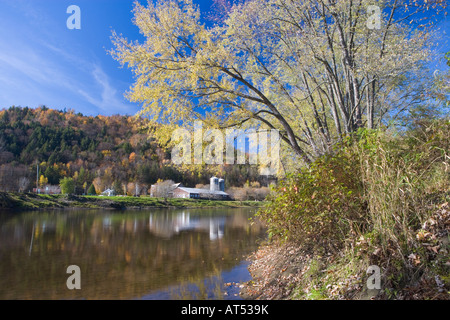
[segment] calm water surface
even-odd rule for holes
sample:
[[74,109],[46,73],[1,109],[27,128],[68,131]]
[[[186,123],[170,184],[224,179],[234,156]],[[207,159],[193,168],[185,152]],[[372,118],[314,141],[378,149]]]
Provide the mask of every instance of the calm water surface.
[[[249,221],[257,209],[203,209],[171,210],[157,209],[141,211],[129,211],[83,210],[13,213],[0,212],[0,299],[236,299],[240,288],[227,284],[251,280],[247,268],[246,256],[257,248],[259,242],[265,238],[265,231],[261,225]],[[81,290],[69,290],[65,284],[69,276],[66,272],[68,265],[79,265],[81,272]]]

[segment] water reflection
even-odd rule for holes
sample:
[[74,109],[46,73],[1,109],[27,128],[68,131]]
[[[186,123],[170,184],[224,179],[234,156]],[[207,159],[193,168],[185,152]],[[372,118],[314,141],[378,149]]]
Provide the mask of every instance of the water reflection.
[[[258,240],[264,237],[264,230],[259,224],[250,224],[248,220],[254,213],[254,209],[225,209],[197,210],[163,210],[120,212],[102,211],[61,211],[15,214],[0,213],[0,299],[123,299],[150,298],[165,290],[180,291],[180,284],[184,288],[213,279],[217,283],[221,281],[222,274],[240,265],[242,257],[256,248]],[[81,290],[70,291],[66,287],[66,267],[72,263],[81,267]],[[219,294],[215,298],[224,298]],[[178,298],[172,294],[170,298]]]
[[151,213],[149,219],[149,230],[155,235],[169,239],[183,231],[190,231],[205,232],[209,233],[210,240],[220,239],[223,237],[225,225],[228,219],[222,216],[201,216],[191,215],[190,212],[183,211],[176,213],[162,215],[157,213]]

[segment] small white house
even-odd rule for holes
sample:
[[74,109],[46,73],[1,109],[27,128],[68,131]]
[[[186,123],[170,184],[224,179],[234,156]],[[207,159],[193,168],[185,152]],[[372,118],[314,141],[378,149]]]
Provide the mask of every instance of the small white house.
[[110,189],[108,189],[104,191],[100,194],[103,196],[107,196],[109,197],[114,196],[116,195],[114,190]]

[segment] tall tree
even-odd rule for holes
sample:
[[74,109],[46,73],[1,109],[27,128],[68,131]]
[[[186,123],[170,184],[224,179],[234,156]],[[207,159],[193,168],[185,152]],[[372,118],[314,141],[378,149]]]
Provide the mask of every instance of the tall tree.
[[73,194],[75,191],[75,182],[72,178],[64,177],[60,182],[61,193],[64,194]]
[[[136,2],[133,20],[147,40],[141,44],[114,33],[112,39],[115,48],[110,52],[115,59],[131,68],[137,79],[128,95],[129,100],[143,103],[142,114],[159,123],[191,125],[194,120],[202,120],[208,125],[221,128],[249,126],[279,129],[284,142],[305,163],[310,163],[314,158],[330,151],[332,147],[342,136],[363,127],[376,128],[386,116],[419,102],[422,91],[423,65],[430,53],[431,33],[426,21],[421,20],[426,9],[438,11],[445,6],[445,1],[381,0],[377,2],[366,0],[251,0],[226,8],[226,18],[211,28],[202,23],[199,8],[190,0],[160,0],[144,6]],[[380,20],[374,23],[368,19]]]
[[87,194],[90,195],[96,195],[96,190],[93,184],[91,184],[87,191]]

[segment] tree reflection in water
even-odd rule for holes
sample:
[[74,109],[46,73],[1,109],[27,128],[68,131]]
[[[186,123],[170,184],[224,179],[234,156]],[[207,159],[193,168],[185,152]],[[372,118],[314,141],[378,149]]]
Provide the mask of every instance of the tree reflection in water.
[[[172,299],[185,298],[224,298],[220,284],[223,272],[231,270],[240,264],[244,256],[256,249],[258,242],[266,235],[260,224],[251,224],[248,219],[255,213],[255,209],[211,209],[165,210],[158,209],[150,211],[128,211],[124,212],[89,210],[58,211],[31,213],[0,214],[0,299],[122,299],[151,298],[154,292],[171,290],[172,294],[165,297]],[[66,267],[73,264],[81,268],[81,290],[70,291],[66,287]]]

